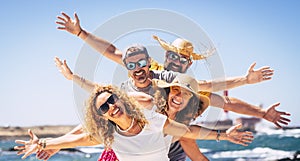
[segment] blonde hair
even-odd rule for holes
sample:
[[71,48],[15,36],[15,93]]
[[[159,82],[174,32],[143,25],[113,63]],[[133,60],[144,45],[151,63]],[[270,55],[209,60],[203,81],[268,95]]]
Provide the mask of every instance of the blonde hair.
[[113,133],[115,132],[115,128],[116,124],[110,120],[106,119],[102,116],[97,114],[96,100],[98,96],[102,93],[107,92],[113,94],[115,94],[123,104],[124,104],[126,113],[131,117],[135,118],[140,125],[144,126],[147,122],[147,121],[144,115],[140,110],[138,106],[140,105],[132,98],[129,98],[125,93],[121,91],[116,87],[112,85],[96,85],[96,86],[90,97],[86,103],[86,107],[85,124],[87,132],[92,136],[92,138],[98,140],[96,141],[102,142],[105,146],[109,148],[113,142],[114,140]]

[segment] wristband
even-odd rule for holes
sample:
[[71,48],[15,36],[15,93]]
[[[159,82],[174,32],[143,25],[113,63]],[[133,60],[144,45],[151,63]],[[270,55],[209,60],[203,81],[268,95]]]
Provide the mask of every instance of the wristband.
[[77,36],[81,36],[80,35],[82,31],[82,30],[81,28],[77,35]]

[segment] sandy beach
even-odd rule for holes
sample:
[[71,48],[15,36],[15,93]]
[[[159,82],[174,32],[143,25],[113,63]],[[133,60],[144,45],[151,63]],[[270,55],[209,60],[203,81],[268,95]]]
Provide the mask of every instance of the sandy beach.
[[76,125],[64,125],[50,126],[46,125],[44,126],[40,126],[22,127],[17,127],[19,126],[13,127],[0,127],[0,139],[3,140],[9,140],[14,139],[27,138],[29,137],[28,133],[28,129],[30,129],[39,137],[54,137],[62,135],[68,132],[73,129]]

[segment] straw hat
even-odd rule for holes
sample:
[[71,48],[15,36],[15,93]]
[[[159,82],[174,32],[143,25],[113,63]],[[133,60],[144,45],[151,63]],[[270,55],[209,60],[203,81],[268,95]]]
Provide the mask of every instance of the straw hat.
[[198,82],[192,77],[185,74],[178,74],[176,78],[170,83],[168,83],[162,80],[153,79],[154,81],[154,86],[156,86],[160,88],[165,88],[173,86],[178,86],[187,90],[191,92],[195,95],[203,102],[202,107],[204,109],[205,109],[209,106],[210,100],[207,96],[204,95],[196,92],[198,92]]
[[193,51],[194,49],[192,43],[185,39],[179,38],[175,39],[172,43],[173,44],[168,43],[165,41],[161,39],[157,36],[153,35],[153,38],[158,41],[161,46],[167,51],[173,51],[173,52],[181,54],[189,57],[194,60],[199,60],[204,59],[211,55],[213,52],[214,54],[215,49],[214,49],[211,51],[205,53],[205,55],[203,54],[198,54]]

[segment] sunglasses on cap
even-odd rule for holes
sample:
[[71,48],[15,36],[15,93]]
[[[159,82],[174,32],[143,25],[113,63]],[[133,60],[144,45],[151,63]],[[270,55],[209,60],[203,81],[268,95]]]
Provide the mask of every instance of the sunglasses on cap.
[[177,53],[170,51],[168,51],[167,56],[168,59],[175,61],[180,60],[178,61],[182,64],[187,64],[189,61],[189,59],[184,57],[180,57]]
[[133,70],[137,67],[135,66],[139,66],[141,68],[145,67],[147,64],[147,60],[146,59],[142,59],[137,62],[130,62],[126,64],[126,68],[129,70]]
[[98,115],[102,115],[106,113],[109,109],[109,104],[114,104],[118,101],[118,97],[114,94],[112,94],[106,101],[105,103],[104,103],[96,110]]

